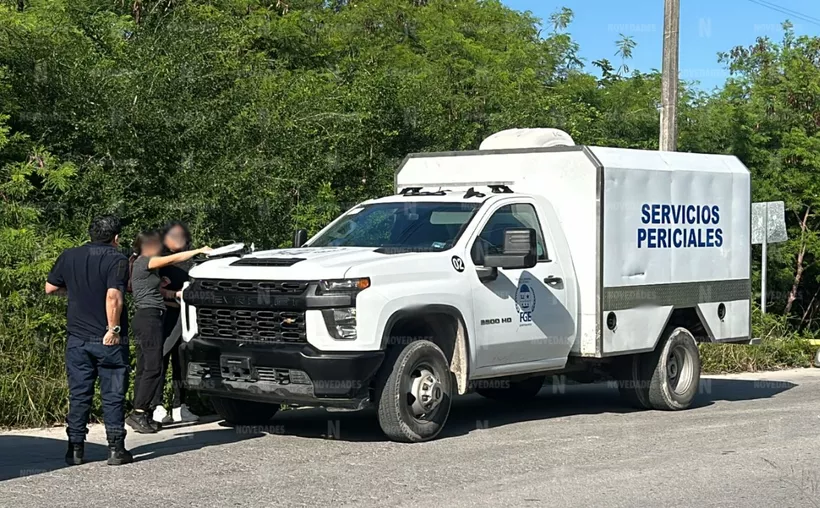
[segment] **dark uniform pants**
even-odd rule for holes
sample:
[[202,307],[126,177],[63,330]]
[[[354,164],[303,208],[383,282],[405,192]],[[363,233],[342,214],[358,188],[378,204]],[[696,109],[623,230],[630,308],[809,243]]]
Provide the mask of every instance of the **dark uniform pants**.
[[113,442],[124,438],[126,434],[124,423],[125,398],[128,386],[129,349],[127,343],[114,346],[103,345],[101,338],[85,339],[69,335],[67,342],[66,363],[69,389],[70,403],[67,419],[67,433],[70,442],[80,443],[84,441],[87,433],[87,426],[97,378],[99,377],[103,414],[108,441]]
[[137,344],[137,369],[135,378],[134,409],[150,412],[153,408],[152,404],[158,389],[164,383],[163,372],[163,348],[164,340],[163,329],[164,309],[148,308],[136,309],[132,323]]

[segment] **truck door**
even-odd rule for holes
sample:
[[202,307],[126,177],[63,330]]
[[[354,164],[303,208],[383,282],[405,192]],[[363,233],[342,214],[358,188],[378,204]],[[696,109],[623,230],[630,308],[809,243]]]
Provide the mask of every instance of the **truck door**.
[[[566,292],[564,288],[564,269],[556,257],[551,255],[550,235],[545,233],[541,226],[546,221],[540,220],[538,206],[533,200],[520,199],[500,201],[478,229],[479,233],[471,241],[470,257],[477,273],[472,279],[472,291],[477,351],[475,352],[476,366],[480,368],[552,360],[563,365],[569,348],[567,346],[574,336],[574,322],[567,310]],[[483,255],[502,252],[505,229],[523,227],[536,229],[538,260],[536,266],[528,269],[498,269],[495,276],[487,269],[482,268]]]

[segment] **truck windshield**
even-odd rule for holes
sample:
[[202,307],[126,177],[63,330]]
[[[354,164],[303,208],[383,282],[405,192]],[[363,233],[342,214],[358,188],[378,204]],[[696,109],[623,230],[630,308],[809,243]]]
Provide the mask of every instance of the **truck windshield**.
[[479,204],[475,203],[425,202],[410,201],[402,202],[381,203],[356,207],[352,210],[330,229],[309,242],[309,247],[342,246],[375,247],[401,251],[437,251],[449,249],[455,242],[463,226],[469,221]]

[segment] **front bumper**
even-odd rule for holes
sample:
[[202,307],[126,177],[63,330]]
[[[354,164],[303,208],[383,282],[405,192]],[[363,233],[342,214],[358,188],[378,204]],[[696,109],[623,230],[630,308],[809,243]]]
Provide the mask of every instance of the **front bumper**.
[[[185,375],[185,385],[190,389],[211,395],[265,402],[358,409],[369,401],[370,383],[381,365],[384,355],[383,351],[355,352],[322,352],[307,344],[283,344],[243,343],[235,341],[209,340],[196,337],[183,345],[183,371]],[[230,373],[223,372],[222,357],[248,359],[250,367],[249,381],[232,379]]]

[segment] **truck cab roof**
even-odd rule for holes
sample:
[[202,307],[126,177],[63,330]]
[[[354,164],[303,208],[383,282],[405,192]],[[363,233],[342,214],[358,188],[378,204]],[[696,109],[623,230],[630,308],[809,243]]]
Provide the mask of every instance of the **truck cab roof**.
[[494,197],[516,197],[529,196],[529,194],[519,193],[505,186],[506,190],[501,191],[488,186],[473,186],[465,187],[418,187],[419,192],[407,192],[370,200],[360,203],[357,207],[380,203],[407,202],[417,201],[451,203],[482,203]]

